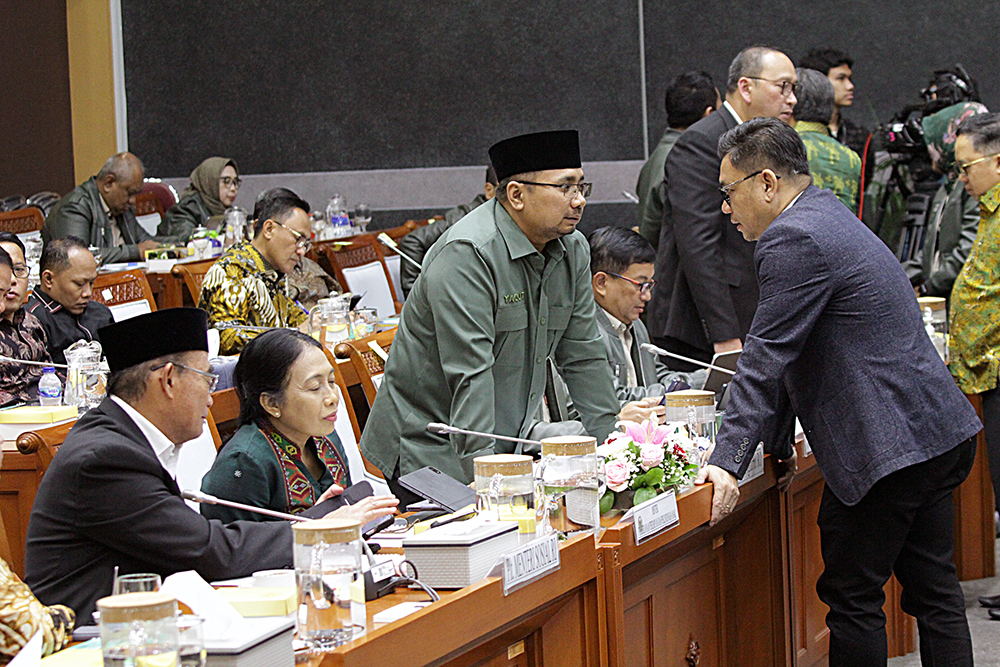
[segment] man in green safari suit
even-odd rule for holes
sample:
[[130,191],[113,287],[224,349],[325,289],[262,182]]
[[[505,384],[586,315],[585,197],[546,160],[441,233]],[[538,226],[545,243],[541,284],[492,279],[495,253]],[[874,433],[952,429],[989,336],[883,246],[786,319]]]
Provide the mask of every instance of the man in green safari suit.
[[430,465],[467,484],[473,480],[473,457],[515,451],[514,444],[485,437],[428,433],[427,424],[436,421],[469,430],[524,438],[541,404],[546,385],[546,357],[554,358],[588,432],[601,441],[613,430],[619,408],[596,319],[596,307],[590,285],[589,246],[577,228],[592,185],[583,181],[577,131],[568,130],[522,135],[497,143],[488,151],[499,182],[494,200],[484,203],[450,228],[426,255],[422,271],[405,304],[380,388],[359,445],[367,458],[383,471],[394,494],[405,504],[416,497],[395,483],[400,476]]

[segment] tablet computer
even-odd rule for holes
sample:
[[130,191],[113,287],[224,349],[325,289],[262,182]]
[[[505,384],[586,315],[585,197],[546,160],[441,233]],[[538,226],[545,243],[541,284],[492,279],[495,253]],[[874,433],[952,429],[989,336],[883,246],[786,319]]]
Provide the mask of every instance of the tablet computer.
[[401,486],[423,498],[433,501],[451,512],[458,511],[471,504],[476,503],[476,494],[473,489],[435,468],[429,466],[399,477],[398,482]]

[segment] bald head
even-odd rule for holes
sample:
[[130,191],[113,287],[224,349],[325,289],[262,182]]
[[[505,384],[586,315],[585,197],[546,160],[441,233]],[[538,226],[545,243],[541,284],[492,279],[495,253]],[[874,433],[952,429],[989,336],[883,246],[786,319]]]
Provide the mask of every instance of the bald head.
[[109,158],[97,175],[96,180],[102,197],[113,215],[124,213],[133,202],[135,196],[141,193],[144,174],[144,168],[140,160],[131,153],[123,152]]

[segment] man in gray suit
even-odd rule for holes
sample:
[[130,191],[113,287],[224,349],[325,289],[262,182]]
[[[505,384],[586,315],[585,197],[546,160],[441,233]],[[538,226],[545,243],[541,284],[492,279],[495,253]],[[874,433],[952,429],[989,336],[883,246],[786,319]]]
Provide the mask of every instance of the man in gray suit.
[[44,223],[41,234],[45,246],[53,239],[73,236],[101,249],[102,261],[108,263],[145,260],[144,252],[158,247],[158,243],[138,224],[134,212],[134,198],[142,192],[144,169],[138,158],[130,153],[121,153],[109,158],[98,173],[62,198],[50,212]]
[[615,383],[616,394],[622,403],[620,418],[638,421],[655,415],[662,416],[665,410],[661,404],[664,393],[681,382],[688,387],[704,383],[705,371],[688,374],[671,372],[655,355],[640,347],[649,342],[649,335],[640,317],[651,296],[653,285],[655,251],[646,239],[632,230],[615,227],[603,227],[590,234],[592,289],[598,306],[597,319]]
[[917,618],[923,665],[972,665],[972,652],[963,596],[953,563],[953,489],[967,476],[975,454],[974,436],[982,427],[969,403],[956,386],[924,330],[920,311],[903,269],[893,255],[833,194],[812,185],[804,146],[795,131],[776,119],[758,118],[733,129],[720,139],[722,207],[747,240],[757,240],[754,259],[761,297],[731,388],[730,402],[717,437],[717,446],[697,482],[714,482],[712,524],[728,515],[739,496],[736,479],[744,474],[758,444],[789,465],[781,484],[787,485],[796,468],[790,424],[794,413],[801,421],[826,482],[818,519],[825,569],[816,586],[820,597],[829,607],[830,665],[885,665],[887,652],[882,587],[894,572],[903,587],[902,608]]

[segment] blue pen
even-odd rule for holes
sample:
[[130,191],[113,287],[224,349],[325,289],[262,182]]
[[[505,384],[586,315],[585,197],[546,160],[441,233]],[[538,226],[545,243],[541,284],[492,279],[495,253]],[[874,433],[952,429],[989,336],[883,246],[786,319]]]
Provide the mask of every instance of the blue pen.
[[304,313],[308,315],[309,314],[309,310],[304,307],[298,300],[294,300],[294,302]]

